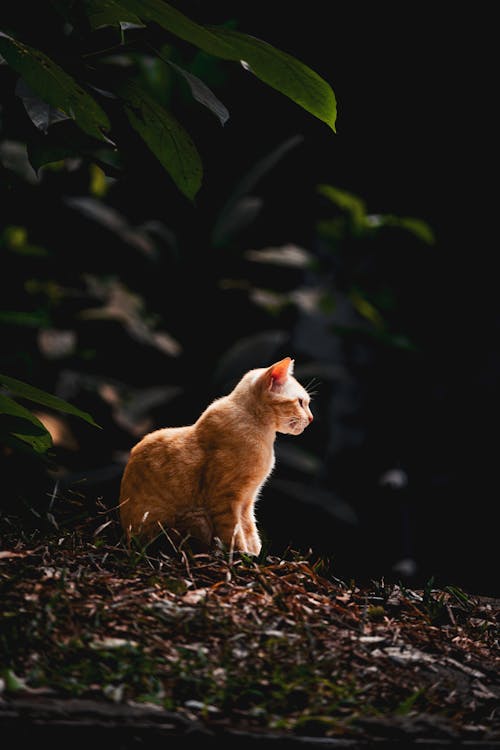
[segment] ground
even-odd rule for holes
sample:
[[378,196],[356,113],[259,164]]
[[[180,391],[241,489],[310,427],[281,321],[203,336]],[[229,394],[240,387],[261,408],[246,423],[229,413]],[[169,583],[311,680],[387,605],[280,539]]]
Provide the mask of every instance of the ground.
[[220,747],[236,739],[238,745],[302,746],[363,747],[370,743],[393,747],[416,742],[418,747],[450,746],[459,741],[469,747],[500,748],[500,685],[498,637],[500,601],[454,588],[414,590],[377,580],[368,588],[337,579],[326,561],[289,551],[283,559],[263,555],[257,560],[222,550],[195,554],[187,546],[128,550],[105,516],[81,524],[78,528],[23,532],[7,518],[0,530],[0,732],[29,740],[46,738],[54,748],[83,737],[114,737],[107,747],[135,747],[162,737],[216,738]]

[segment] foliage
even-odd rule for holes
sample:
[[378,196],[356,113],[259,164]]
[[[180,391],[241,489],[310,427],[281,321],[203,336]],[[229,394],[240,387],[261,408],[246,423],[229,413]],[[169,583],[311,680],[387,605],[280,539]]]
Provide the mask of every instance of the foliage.
[[[138,4],[87,2],[30,8],[30,15],[16,14],[10,3],[4,33],[26,46],[30,76],[47,57],[99,105],[111,126],[89,106],[82,123],[77,98],[70,117],[56,97],[44,103],[30,81],[18,80],[19,48],[1,36],[10,64],[1,65],[0,199],[3,207],[0,246],[9,273],[0,276],[0,332],[4,341],[1,371],[54,394],[94,418],[102,431],[40,403],[34,417],[52,423],[58,469],[43,475],[23,471],[10,454],[0,454],[3,469],[33,524],[50,521],[50,505],[58,486],[115,503],[124,459],[133,443],[149,429],[192,422],[212,399],[228,391],[245,370],[287,355],[295,356],[297,376],[314,390],[314,426],[299,441],[277,440],[277,465],[259,508],[259,522],[273,552],[290,544],[312,544],[329,556],[333,531],[337,565],[351,565],[354,531],[381,493],[393,497],[378,481],[388,467],[405,463],[414,451],[401,420],[413,421],[404,401],[411,377],[417,381],[426,343],[421,304],[423,279],[433,252],[431,228],[418,218],[369,211],[362,198],[337,185],[335,172],[319,186],[307,136],[300,135],[305,121],[331,134],[311,117],[299,89],[295,93],[301,107],[274,93],[290,60],[235,31],[232,20],[216,30],[171,13],[177,36],[150,15],[170,6],[152,1]],[[223,40],[245,45],[246,61],[258,76],[267,64],[269,91],[232,60]],[[49,62],[37,85],[48,86],[58,98],[70,83]],[[373,557],[400,553],[396,533],[389,544],[380,544]],[[303,68],[287,82],[305,81]],[[391,437],[380,440],[380,424]],[[308,77],[307,91],[319,95]],[[374,561],[370,576],[381,573]],[[94,125],[102,138],[87,132]],[[118,5],[123,23],[115,23]],[[196,191],[196,204],[185,196]]]
[[[24,42],[32,24],[30,13],[7,33],[0,33],[0,53],[15,72],[21,76],[16,91],[34,125],[45,134],[55,122],[65,121],[42,158],[39,149],[29,155],[34,169],[61,157],[66,147],[71,154],[96,154],[99,141],[113,147],[105,152],[109,160],[126,157],[127,135],[122,133],[124,116],[167,171],[181,192],[193,200],[202,184],[202,159],[190,136],[165,104],[165,98],[170,96],[171,83],[168,79],[173,71],[186,80],[193,98],[216,114],[224,125],[229,113],[210,88],[189,69],[180,64],[189,55],[183,48],[172,45],[172,36],[178,46],[180,40],[214,57],[240,63],[260,79],[335,129],[336,103],[332,89],[318,74],[291,56],[260,40],[230,28],[205,27],[190,19],[163,0],[86,0],[81,3],[52,3],[53,10],[60,13],[57,36],[51,40],[49,54]],[[91,140],[78,143],[68,128],[68,120],[73,121]],[[155,87],[144,73],[145,67],[163,78],[162,85]],[[47,43],[40,29],[39,42],[44,49]],[[114,40],[99,50],[100,39]],[[188,64],[192,67],[194,59],[191,52]]]
[[[420,344],[414,316],[416,290],[407,272],[429,245],[404,221],[359,211],[359,224],[353,223],[352,210],[332,200],[333,186],[318,188],[308,225],[312,231],[306,245],[298,244],[288,235],[269,247],[269,228],[279,224],[279,196],[266,188],[301,148],[302,140],[292,136],[255,162],[226,195],[196,207],[196,221],[168,194],[173,207],[165,216],[155,208],[153,186],[144,182],[145,206],[138,204],[137,186],[127,187],[126,176],[109,178],[94,161],[66,159],[54,169],[42,168],[37,184],[29,185],[18,175],[15,188],[25,194],[24,217],[11,212],[13,223],[4,228],[3,245],[9,257],[10,279],[3,295],[3,329],[13,345],[3,353],[18,378],[38,382],[91,414],[104,429],[98,439],[72,426],[81,450],[78,454],[59,443],[56,450],[69,484],[84,472],[90,493],[93,467],[113,467],[117,478],[123,465],[114,458],[118,450],[126,451],[148,428],[192,422],[211,399],[227,391],[245,370],[292,352],[296,359],[298,377],[306,382],[316,379],[315,427],[299,444],[278,443],[278,468],[265,489],[273,504],[290,506],[308,504],[342,527],[353,528],[360,510],[353,503],[351,490],[338,486],[334,435],[346,427],[348,440],[362,440],[362,429],[353,421],[359,408],[357,358],[362,351],[370,374],[389,360],[392,369],[416,363]],[[269,505],[262,506],[261,523],[275,548],[285,548],[295,530],[275,524]],[[329,525],[324,524],[325,540],[313,514],[315,544],[326,549]],[[106,488],[108,503],[115,504],[117,486]],[[37,203],[42,195],[46,220],[40,224]],[[20,348],[30,353],[29,363],[19,356]]]
[[[113,141],[112,109],[117,122],[124,115],[185,195],[193,199],[202,184],[202,162],[190,137],[140,73],[145,61],[158,68],[169,66],[187,81],[194,99],[210,109],[224,125],[229,115],[225,107],[196,75],[173,61],[178,54],[174,47],[151,54],[152,35],[146,25],[152,21],[169,34],[159,41],[162,46],[173,36],[189,42],[214,56],[236,61],[245,60],[245,65],[261,79],[334,127],[335,117],[335,98],[329,86],[305,65],[265,43],[234,30],[202,27],[161,0],[137,3],[132,0],[87,0],[79,6],[54,3],[53,7],[59,14],[58,35],[51,39],[49,54],[22,41],[32,25],[31,13],[24,16],[7,34],[0,31],[0,52],[6,62],[19,77],[14,91],[24,104],[25,113],[44,137],[27,142],[28,158],[35,171],[63,156],[92,155],[99,163],[124,161]],[[50,434],[35,415],[5,394],[0,393],[1,437],[13,447],[29,447],[42,456],[52,445]],[[20,396],[53,409],[75,414],[93,423],[92,418],[64,402],[18,381],[7,378],[0,382]],[[125,77],[113,62],[108,47],[101,52],[94,49],[103,28],[116,37],[115,54],[127,49],[129,71]],[[9,244],[26,251],[23,228],[7,227],[4,237]],[[71,129],[70,120],[91,138],[80,140]],[[41,46],[47,45],[43,27],[37,30]],[[98,151],[98,141],[109,144],[113,150]],[[103,181],[104,173],[94,164],[94,174]]]
[[98,426],[90,415],[61,399],[44,391],[16,379],[0,373],[0,413],[1,417],[0,426],[0,441],[12,447],[25,449],[29,447],[37,454],[45,454],[52,446],[51,434],[35,415],[8,395],[3,389],[18,397],[48,407],[57,411],[74,415],[93,425]]

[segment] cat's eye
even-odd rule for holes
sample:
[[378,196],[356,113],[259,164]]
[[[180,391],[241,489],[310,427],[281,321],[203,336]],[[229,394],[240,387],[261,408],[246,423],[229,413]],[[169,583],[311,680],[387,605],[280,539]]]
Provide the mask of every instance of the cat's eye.
[[299,398],[298,401],[298,402],[301,408],[304,408],[304,404],[303,399]]

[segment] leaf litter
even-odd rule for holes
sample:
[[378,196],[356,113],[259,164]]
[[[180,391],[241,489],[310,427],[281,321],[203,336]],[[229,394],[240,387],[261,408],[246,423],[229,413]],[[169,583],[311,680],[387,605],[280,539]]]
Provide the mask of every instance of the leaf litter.
[[48,534],[1,533],[0,537],[0,710],[24,695],[48,695],[63,700],[77,697],[132,706],[157,706],[213,729],[344,738],[393,737],[395,732],[414,737],[500,741],[500,654],[498,646],[499,600],[468,594],[454,587],[416,591],[380,580],[365,588],[337,579],[324,561],[291,551],[282,558],[267,556],[257,559],[222,550],[195,554],[186,545],[175,550],[128,549],[118,537],[116,520],[111,525],[98,518],[94,530],[83,527]]

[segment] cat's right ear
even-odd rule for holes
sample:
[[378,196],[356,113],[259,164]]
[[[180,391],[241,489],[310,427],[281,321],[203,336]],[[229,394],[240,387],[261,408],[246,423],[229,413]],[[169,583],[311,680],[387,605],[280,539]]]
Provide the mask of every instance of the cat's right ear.
[[294,361],[289,356],[269,367],[260,377],[259,380],[266,390],[279,393],[283,388],[288,376],[292,374]]

